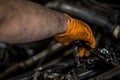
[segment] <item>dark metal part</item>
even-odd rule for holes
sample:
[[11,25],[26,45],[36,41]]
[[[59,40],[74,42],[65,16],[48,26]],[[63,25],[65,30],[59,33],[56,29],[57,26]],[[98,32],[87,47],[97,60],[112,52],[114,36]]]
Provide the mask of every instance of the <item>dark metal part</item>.
[[80,65],[79,55],[78,50],[78,46],[74,46],[74,59],[77,67],[81,66]]
[[108,63],[111,61],[111,58],[106,56],[101,53],[99,53],[101,52],[97,50],[99,49],[91,49],[90,51],[97,56]]
[[114,80],[116,79],[114,78],[120,75],[120,65],[106,72],[95,77],[88,80],[112,80],[110,79]]
[[78,41],[80,40],[74,42],[74,43],[76,46],[85,48],[90,51],[90,52],[98,57],[104,61],[108,63],[111,63],[113,59],[112,58],[108,52],[108,50],[104,48],[103,49],[91,48],[88,44],[87,46],[87,42],[83,41]]

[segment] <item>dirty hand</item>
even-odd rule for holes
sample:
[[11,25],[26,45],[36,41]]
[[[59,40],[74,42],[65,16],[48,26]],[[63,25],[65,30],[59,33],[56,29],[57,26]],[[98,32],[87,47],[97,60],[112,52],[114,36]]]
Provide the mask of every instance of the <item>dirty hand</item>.
[[[88,42],[87,44],[92,48],[95,48],[96,44],[96,42],[91,30],[89,26],[85,23],[79,20],[73,18],[67,15],[69,19],[69,22],[68,27],[66,31],[66,32],[56,35],[55,38],[56,40],[66,46],[67,45],[68,45],[72,42],[76,40],[82,40]],[[80,57],[87,56],[91,55],[89,54],[91,53],[84,48],[81,48],[78,50]]]

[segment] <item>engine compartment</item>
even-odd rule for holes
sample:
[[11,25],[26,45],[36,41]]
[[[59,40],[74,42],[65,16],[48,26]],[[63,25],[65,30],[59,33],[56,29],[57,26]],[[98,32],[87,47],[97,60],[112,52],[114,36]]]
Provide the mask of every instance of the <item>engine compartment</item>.
[[[111,1],[107,0],[68,0],[59,0],[51,1],[53,0],[47,1],[49,0],[40,1],[35,0],[33,1],[42,4],[42,5],[55,10],[66,13],[70,15],[75,18],[82,20],[89,24],[93,32],[97,42],[97,45],[95,49],[91,49],[84,41],[76,41],[71,45],[67,46],[63,46],[62,44],[56,42],[53,37],[47,39],[25,44],[12,44],[0,43],[0,80],[111,80],[120,79],[119,74],[120,76],[120,25],[119,27],[120,19],[120,7],[119,2],[112,0]],[[83,47],[89,50],[91,54],[90,57],[84,57],[82,58],[78,57],[77,49],[81,47]]]

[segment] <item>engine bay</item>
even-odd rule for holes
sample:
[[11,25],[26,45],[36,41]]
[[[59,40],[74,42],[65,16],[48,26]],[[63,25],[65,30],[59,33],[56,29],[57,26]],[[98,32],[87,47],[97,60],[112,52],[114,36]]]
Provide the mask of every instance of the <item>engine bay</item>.
[[[112,0],[59,0],[45,0],[41,1],[37,0],[33,0],[33,2],[35,2],[51,9],[66,13],[77,19],[83,20],[85,22],[90,26],[96,39],[97,45],[95,49],[91,48],[83,41],[74,41],[72,45],[67,46],[63,46],[63,45],[55,41],[53,37],[46,39],[34,42],[22,44],[12,44],[0,43],[0,80],[116,80],[120,79],[120,26],[120,6],[118,1]],[[79,57],[78,52],[78,48],[85,48],[92,54],[88,57]]]

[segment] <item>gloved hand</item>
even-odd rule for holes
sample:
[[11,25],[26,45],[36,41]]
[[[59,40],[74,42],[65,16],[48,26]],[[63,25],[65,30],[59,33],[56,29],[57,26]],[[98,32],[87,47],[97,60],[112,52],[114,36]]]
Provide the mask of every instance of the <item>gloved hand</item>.
[[[85,23],[79,20],[73,18],[67,15],[69,19],[69,24],[67,29],[66,32],[56,35],[55,38],[56,40],[64,45],[68,45],[72,42],[76,40],[82,40],[88,42],[87,44],[92,48],[95,48],[96,44],[96,42],[91,30],[89,26]],[[81,48],[78,50],[80,57],[87,56],[91,55],[89,54],[91,53],[84,48]]]

